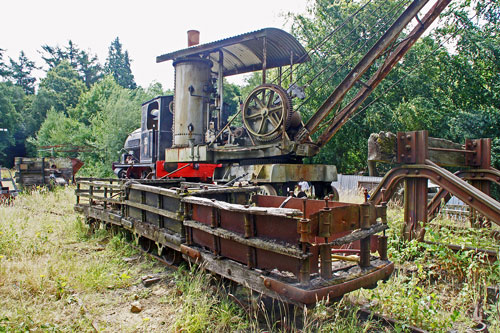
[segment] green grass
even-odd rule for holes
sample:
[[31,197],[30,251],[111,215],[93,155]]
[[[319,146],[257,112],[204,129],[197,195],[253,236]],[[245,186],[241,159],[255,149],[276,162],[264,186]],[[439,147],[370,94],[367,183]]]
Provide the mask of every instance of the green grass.
[[[433,331],[446,331],[452,329],[462,332],[475,325],[474,311],[478,308],[483,312],[483,320],[489,321],[490,331],[500,331],[500,318],[498,310],[499,304],[486,304],[486,287],[500,284],[500,262],[489,263],[486,255],[465,250],[454,252],[444,245],[430,245],[413,241],[407,242],[402,239],[401,232],[403,223],[401,210],[390,210],[389,215],[389,258],[396,263],[398,270],[386,283],[379,282],[377,289],[356,291],[349,296],[354,303],[371,305],[372,310],[386,314],[409,324]],[[462,233],[453,233],[448,230],[435,231],[435,225],[443,223],[453,224],[453,221],[443,221],[437,220],[427,227],[427,239],[435,242],[492,247],[498,251],[498,245],[483,235],[490,233],[485,230],[472,230]]]
[[94,331],[95,327],[117,331],[124,329],[132,331],[144,327],[134,322],[128,327],[110,327],[105,319],[101,310],[108,311],[113,304],[128,305],[134,286],[140,282],[140,276],[154,265],[148,258],[141,258],[137,265],[128,264],[122,258],[138,254],[119,235],[113,236],[104,230],[100,230],[94,235],[89,235],[82,219],[73,212],[74,196],[72,188],[59,188],[50,192],[40,189],[19,196],[11,206],[0,206],[0,331],[50,330],[65,331]]
[[[360,322],[355,314],[360,305],[402,321],[401,327],[395,327],[394,331],[405,331],[406,326],[413,325],[433,331],[446,331],[452,329],[463,332],[474,325],[474,309],[480,308],[492,331],[500,331],[498,304],[485,304],[485,287],[500,284],[500,263],[489,263],[484,256],[468,251],[453,252],[444,246],[402,241],[400,233],[403,224],[401,209],[390,209],[389,214],[389,257],[396,263],[397,271],[386,283],[380,283],[376,289],[356,291],[348,295],[339,303],[328,305],[323,301],[311,309],[292,308],[276,302],[274,308],[264,304],[260,297],[241,287],[237,288],[216,278],[197,266],[186,266],[178,271],[167,270],[155,261],[139,254],[121,235],[114,235],[102,229],[90,235],[83,219],[73,212],[74,199],[73,188],[59,188],[54,191],[38,190],[19,196],[11,206],[0,206],[0,332],[43,331],[85,331],[130,332],[172,331],[179,332],[234,331],[247,332],[282,331],[305,332],[355,332],[392,331],[373,322]],[[455,232],[435,228],[432,224],[427,231],[428,239],[457,244],[484,245],[498,250],[498,244],[484,236],[486,231]],[[141,277],[148,274],[162,274],[165,280],[148,288],[142,286]],[[243,309],[232,300],[230,293],[246,299],[247,308]],[[130,313],[130,304],[139,300],[144,310],[138,314]],[[124,258],[138,257],[134,261],[126,262]],[[452,220],[437,223],[454,224]]]

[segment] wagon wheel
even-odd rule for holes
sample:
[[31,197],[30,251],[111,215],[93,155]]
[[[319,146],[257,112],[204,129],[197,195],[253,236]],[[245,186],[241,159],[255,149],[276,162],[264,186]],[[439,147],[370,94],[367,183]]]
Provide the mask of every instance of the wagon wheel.
[[152,251],[151,250],[153,246],[153,242],[149,239],[145,237],[140,236],[138,242],[140,246],[143,251],[148,253]]
[[172,265],[176,265],[180,263],[182,259],[182,257],[181,253],[173,249],[167,247],[163,247],[161,254],[161,257],[167,264]]
[[289,96],[285,90],[279,86],[271,84],[265,84],[259,86],[252,91],[244,103],[242,116],[244,124],[249,133],[259,141],[272,141],[280,136],[280,131],[283,125],[287,129],[290,124],[292,110],[291,109],[291,101]]

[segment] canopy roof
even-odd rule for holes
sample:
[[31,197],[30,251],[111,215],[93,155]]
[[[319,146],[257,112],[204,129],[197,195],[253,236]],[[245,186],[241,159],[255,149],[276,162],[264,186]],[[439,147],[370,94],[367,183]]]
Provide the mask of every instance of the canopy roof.
[[267,52],[266,67],[267,69],[281,66],[290,65],[291,61],[295,64],[304,62],[309,60],[307,53],[301,44],[290,34],[280,29],[274,28],[267,28],[247,33],[213,42],[199,45],[162,55],[156,58],[157,63],[169,60],[176,60],[182,58],[197,56],[212,60],[214,66],[213,70],[218,72],[219,50],[223,52],[223,58],[224,76],[228,76],[238,74],[256,71],[262,69],[263,61],[264,39],[266,39],[266,48]]

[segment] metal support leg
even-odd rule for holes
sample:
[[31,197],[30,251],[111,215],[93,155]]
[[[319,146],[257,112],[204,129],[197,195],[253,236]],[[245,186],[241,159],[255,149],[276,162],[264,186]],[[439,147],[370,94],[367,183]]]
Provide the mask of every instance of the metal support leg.
[[327,280],[332,278],[332,267],[331,250],[331,246],[329,245],[320,245],[320,256],[321,260],[320,264],[321,276],[323,279]]
[[404,232],[404,236],[407,241],[418,237],[421,232],[423,232],[422,228],[427,222],[427,184],[428,180],[421,178],[406,178],[405,181],[404,206],[404,219],[405,223]]

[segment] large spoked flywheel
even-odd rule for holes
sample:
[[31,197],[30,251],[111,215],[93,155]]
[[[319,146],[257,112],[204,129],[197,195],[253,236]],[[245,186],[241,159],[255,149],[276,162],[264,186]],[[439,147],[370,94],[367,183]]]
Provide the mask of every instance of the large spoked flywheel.
[[271,141],[279,137],[283,128],[286,130],[290,124],[291,114],[291,101],[289,96],[285,90],[279,86],[271,84],[263,84],[254,89],[250,94],[244,103],[242,116],[244,125],[249,133],[259,141]]

